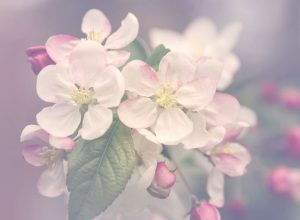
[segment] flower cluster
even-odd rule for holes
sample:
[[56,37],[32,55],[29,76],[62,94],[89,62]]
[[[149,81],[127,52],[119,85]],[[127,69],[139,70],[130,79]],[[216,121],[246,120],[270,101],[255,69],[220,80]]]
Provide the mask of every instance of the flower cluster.
[[[36,114],[37,125],[29,125],[22,131],[21,140],[26,142],[39,141],[39,144],[29,144],[24,146],[23,153],[25,160],[35,166],[46,165],[48,169],[42,174],[38,184],[39,191],[45,196],[54,197],[70,191],[70,208],[72,208],[72,192],[83,190],[78,186],[74,187],[72,181],[79,181],[82,172],[73,166],[84,162],[82,158],[78,159],[75,155],[80,155],[79,145],[83,143],[101,143],[105,140],[104,151],[95,167],[84,172],[100,168],[110,147],[117,157],[106,156],[110,167],[105,168],[109,173],[127,176],[127,181],[121,183],[116,176],[112,181],[124,189],[128,180],[132,176],[127,188],[131,185],[158,198],[169,198],[177,178],[184,178],[180,165],[173,156],[173,149],[177,148],[203,155],[208,158],[212,166],[208,178],[207,190],[210,197],[210,202],[194,199],[190,214],[192,220],[204,219],[211,220],[220,220],[220,215],[216,207],[222,207],[224,203],[224,175],[235,177],[243,175],[251,158],[246,148],[238,143],[237,139],[256,123],[256,115],[249,109],[240,105],[237,99],[231,95],[220,91],[229,85],[240,64],[238,58],[231,51],[238,37],[240,25],[234,23],[219,33],[211,22],[205,19],[198,19],[188,27],[183,35],[165,30],[153,30],[150,35],[153,46],[163,44],[171,50],[164,49],[163,56],[156,55],[157,62],[156,66],[144,59],[131,59],[129,46],[136,42],[139,26],[137,18],[130,12],[123,21],[120,28],[112,34],[110,22],[100,10],[92,9],[84,16],[81,29],[85,36],[81,39],[67,35],[58,35],[50,37],[44,46],[38,46],[27,49],[28,60],[37,76],[37,93],[40,98],[51,105]],[[113,148],[113,139],[121,139],[118,133],[113,133],[117,123],[122,123],[129,132],[128,141],[118,140],[125,148]],[[127,157],[131,141],[135,152],[133,161],[135,165],[130,175],[122,173],[128,161],[121,158],[122,153]],[[81,212],[76,210],[69,216],[77,215],[76,219],[88,219],[102,213],[102,210]],[[110,178],[109,174],[103,174],[100,179]],[[95,196],[88,199],[104,199]],[[156,210],[151,216],[159,216]],[[92,184],[97,189],[102,185]],[[70,179],[66,183],[67,172]],[[101,189],[111,191],[116,189]],[[118,216],[123,214],[117,211]],[[108,201],[106,205],[112,204]]]

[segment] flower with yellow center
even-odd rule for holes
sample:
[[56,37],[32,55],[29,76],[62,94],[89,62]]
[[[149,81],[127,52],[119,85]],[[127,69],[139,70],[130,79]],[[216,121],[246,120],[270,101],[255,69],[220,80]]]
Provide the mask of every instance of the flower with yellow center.
[[154,99],[157,104],[162,108],[166,108],[165,109],[169,108],[174,107],[178,104],[177,103],[176,97],[177,99],[176,91],[175,87],[170,84],[165,84],[158,88],[156,92],[155,91],[155,95]]
[[74,102],[79,105],[89,104],[92,100],[92,99],[94,92],[90,89],[88,89],[84,87],[80,87],[77,89],[72,90],[72,91],[70,95]]

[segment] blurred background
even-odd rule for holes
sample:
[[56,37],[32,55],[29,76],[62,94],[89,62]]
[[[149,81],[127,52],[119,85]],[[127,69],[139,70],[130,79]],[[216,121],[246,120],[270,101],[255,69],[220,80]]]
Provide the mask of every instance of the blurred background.
[[[41,171],[30,166],[23,160],[19,140],[20,133],[26,124],[35,123],[35,115],[45,104],[38,99],[35,90],[36,75],[32,73],[24,52],[27,47],[44,44],[49,36],[63,33],[82,37],[80,30],[81,20],[86,11],[92,8],[97,8],[103,11],[111,21],[113,28],[117,29],[128,12],[134,13],[140,21],[140,35],[147,43],[149,30],[154,27],[168,28],[182,31],[192,19],[201,16],[210,17],[220,28],[233,21],[242,21],[243,31],[235,51],[241,60],[242,66],[233,84],[228,91],[238,97],[241,102],[258,112],[259,124],[255,131],[244,141],[253,155],[253,161],[246,176],[238,180],[227,180],[229,204],[222,210],[224,219],[243,219],[260,220],[264,219],[281,220],[299,220],[300,212],[300,202],[287,196],[277,195],[276,189],[271,190],[266,177],[272,170],[281,165],[291,168],[300,169],[300,159],[295,152],[300,152],[300,147],[289,148],[289,143],[286,139],[286,135],[291,127],[300,125],[300,109],[297,102],[297,93],[300,86],[300,0],[221,0],[84,0],[23,0],[19,1],[0,0],[0,28],[1,32],[0,49],[1,72],[0,77],[0,119],[0,135],[2,141],[0,159],[0,220],[65,220],[66,203],[63,198],[49,199],[39,195],[36,188],[36,183]],[[295,93],[281,94],[292,89]]]

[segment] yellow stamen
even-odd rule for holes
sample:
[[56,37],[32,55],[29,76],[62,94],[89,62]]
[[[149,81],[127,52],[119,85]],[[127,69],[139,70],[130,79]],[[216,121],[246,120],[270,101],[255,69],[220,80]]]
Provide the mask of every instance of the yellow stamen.
[[93,41],[100,42],[101,38],[101,32],[97,32],[93,30],[89,32],[86,39],[89,40]]
[[163,84],[155,93],[155,97],[154,99],[157,104],[162,108],[166,108],[175,107],[177,104],[177,100],[176,91],[175,87],[169,84]]
[[78,105],[89,104],[92,99],[93,92],[91,90],[87,89],[84,87],[79,87],[79,88],[72,91],[70,95],[74,102],[76,102]]
[[48,169],[53,169],[56,165],[59,160],[62,160],[63,156],[63,151],[56,149],[47,147],[43,147],[40,152],[41,158],[42,156],[45,160],[45,162],[48,167]]

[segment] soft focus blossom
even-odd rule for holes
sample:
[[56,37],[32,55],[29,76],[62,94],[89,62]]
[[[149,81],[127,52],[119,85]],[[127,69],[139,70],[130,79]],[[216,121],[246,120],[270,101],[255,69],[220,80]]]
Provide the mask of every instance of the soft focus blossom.
[[273,101],[277,99],[278,98],[279,90],[278,85],[275,81],[267,80],[269,81],[264,81],[261,85],[261,86],[260,90],[262,98],[267,101]]
[[61,138],[55,137],[49,134],[45,131],[39,126],[35,125],[28,125],[23,129],[21,136],[21,142],[25,142],[34,141],[34,143],[26,144],[23,148],[22,153],[26,161],[30,164],[37,167],[42,166],[47,166],[47,170],[44,171],[40,177],[38,183],[38,189],[41,194],[48,197],[56,197],[62,194],[66,191],[66,173],[64,157],[65,151],[71,151],[75,144],[72,139],[68,138]]
[[37,92],[40,98],[49,103],[54,103],[54,105],[43,109],[37,116],[38,124],[49,133],[58,137],[64,137],[72,135],[78,128],[82,121],[82,126],[79,133],[83,139],[91,140],[101,136],[107,131],[111,124],[113,119],[113,114],[110,108],[118,106],[123,95],[124,91],[124,83],[123,78],[119,70],[112,65],[108,66],[105,57],[105,49],[98,43],[91,41],[86,41],[75,48],[70,56],[70,65],[66,66],[57,64],[48,66],[42,70],[37,79]]
[[285,106],[288,108],[298,110],[300,109],[300,90],[292,88],[288,88],[290,89],[286,89],[282,91],[281,90],[280,97],[280,102]]
[[[136,60],[131,62],[125,66],[122,72],[125,78],[126,89],[137,94],[136,98],[129,99],[123,102],[118,109],[118,114],[121,121],[129,127],[137,129],[147,129],[149,133],[153,132],[159,142],[172,145],[179,143],[193,131],[193,123],[184,109],[190,110],[201,111],[212,102],[216,89],[216,82],[213,78],[218,74],[221,69],[219,63],[209,60],[197,63],[187,56],[175,52],[171,52],[161,59],[158,72],[157,72],[144,62]],[[206,76],[209,74],[213,75],[210,77]],[[210,118],[215,118],[213,114]]]
[[285,167],[284,166],[280,166],[273,170],[268,174],[267,181],[269,187],[274,193],[282,195],[286,195],[290,193],[289,192],[291,187],[290,173],[289,170]]
[[289,153],[293,156],[300,156],[300,127],[298,124],[297,126],[291,127],[287,132],[286,139],[287,137],[287,149]]
[[176,180],[176,176],[174,172],[169,169],[165,162],[158,162],[156,167],[155,174],[153,180],[151,184],[148,188],[148,192],[153,196],[159,198],[164,199],[168,197],[171,191],[172,186],[175,184]]
[[233,78],[240,66],[240,62],[237,56],[232,51],[239,37],[241,29],[241,24],[237,23],[233,23],[224,28],[221,32],[218,32],[214,23],[206,18],[198,18],[191,23],[182,34],[166,29],[152,29],[150,33],[150,38],[152,46],[155,47],[162,44],[173,51],[183,52],[197,60],[204,56],[221,60],[225,64],[221,77],[221,79],[218,84],[218,89],[225,89],[230,85]]
[[133,14],[129,13],[123,21],[121,27],[115,32],[111,34],[111,25],[109,21],[105,15],[101,11],[93,9],[86,13],[83,19],[81,29],[86,36],[84,39],[79,39],[75,37],[67,35],[56,35],[49,38],[46,44],[47,51],[52,59],[56,62],[60,62],[64,63],[68,62],[68,58],[73,49],[79,44],[85,41],[91,41],[99,43],[99,45],[103,45],[107,53],[106,54],[107,63],[119,67],[123,65],[128,59],[131,53],[121,49],[128,45],[137,37],[139,26],[138,20]]
[[247,213],[247,208],[245,203],[242,199],[238,198],[231,198],[228,203],[228,210],[231,216],[232,216],[237,219],[242,219],[246,217]]
[[192,208],[191,213],[190,220],[221,220],[221,218],[219,212],[217,208],[211,204],[206,202],[203,202],[197,206]]
[[31,63],[31,66],[34,73],[37,74],[45,67],[49,65],[54,64],[54,62],[50,57],[47,52],[45,47],[43,46],[34,46],[36,47],[31,47],[25,50],[28,58],[29,63]]

